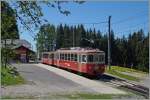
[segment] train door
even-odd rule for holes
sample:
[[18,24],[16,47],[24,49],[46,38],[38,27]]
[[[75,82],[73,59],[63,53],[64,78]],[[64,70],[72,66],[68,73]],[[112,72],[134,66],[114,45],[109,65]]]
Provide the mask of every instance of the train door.
[[56,59],[58,68],[59,66],[59,61],[60,61],[59,57],[59,53],[56,53]]
[[80,54],[78,54],[78,71],[81,72],[82,71],[81,67],[82,69],[82,55]]
[[52,65],[54,65],[54,53],[51,53],[51,55]]

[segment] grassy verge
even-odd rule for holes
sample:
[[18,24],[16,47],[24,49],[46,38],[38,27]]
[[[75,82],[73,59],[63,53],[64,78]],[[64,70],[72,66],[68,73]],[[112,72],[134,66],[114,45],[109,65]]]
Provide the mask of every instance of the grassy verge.
[[84,93],[81,93],[81,94],[67,95],[63,95],[62,97],[70,99],[112,99],[113,97],[112,96],[114,95],[108,94],[90,94],[86,93],[88,94]]
[[121,73],[122,72],[127,72],[133,74],[131,73],[135,74],[133,73],[139,73],[141,75],[146,75],[146,73],[144,72],[133,69],[127,68],[116,66],[111,66],[111,67],[110,71],[108,67],[106,70],[106,73],[108,73],[119,77],[122,78],[133,81],[137,81],[138,83],[140,80],[140,78],[138,77],[133,76]]
[[12,85],[21,84],[25,83],[25,80],[18,74],[20,73],[18,73],[14,70],[12,68],[8,67],[4,68],[6,67],[1,67],[1,84],[6,86],[7,85]]
[[97,100],[102,99],[115,99],[125,97],[130,95],[120,95],[114,94],[116,95],[112,94],[100,94],[86,93],[74,93],[76,94],[72,93],[74,94],[54,94],[56,95],[52,94],[54,95],[49,95],[42,97],[29,96],[11,97],[10,96],[2,97],[2,99],[61,99],[59,100],[66,99],[86,99],[84,100],[89,99],[99,99]]
[[128,75],[127,75],[120,73],[119,72],[112,69],[110,70],[106,70],[106,73],[108,73],[119,77],[122,78],[133,81],[138,81],[136,82],[140,81],[140,79],[136,77]]
[[129,68],[122,67],[118,66],[111,66],[111,69],[116,70],[123,72],[134,72],[142,74],[149,74],[146,72],[144,72],[137,70]]

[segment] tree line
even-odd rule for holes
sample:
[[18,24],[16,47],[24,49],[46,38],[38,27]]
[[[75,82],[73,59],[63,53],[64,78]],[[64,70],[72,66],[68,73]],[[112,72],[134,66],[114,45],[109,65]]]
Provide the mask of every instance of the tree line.
[[[37,44],[37,48],[40,54],[42,53],[40,52],[51,51],[61,48],[73,47],[86,47],[97,48],[106,52],[105,61],[107,65],[107,50],[108,46],[107,45],[108,41],[107,38],[107,34],[100,31],[96,31],[96,29],[85,29],[83,25],[70,26],[65,24],[66,25],[63,25],[61,24],[56,27],[56,26],[49,24],[44,24],[46,25],[42,25],[36,37]],[[144,32],[141,28],[139,31],[131,33],[126,37],[124,36],[115,38],[117,37],[113,36],[116,34],[112,31],[111,32],[111,37],[110,35],[111,43],[111,64],[125,67],[132,67],[132,68],[144,71],[149,71],[149,33],[145,34],[144,33]]]

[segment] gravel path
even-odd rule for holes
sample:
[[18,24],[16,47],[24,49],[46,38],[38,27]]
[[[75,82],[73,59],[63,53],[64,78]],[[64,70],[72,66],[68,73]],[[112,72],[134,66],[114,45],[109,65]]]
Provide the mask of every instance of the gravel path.
[[1,95],[4,97],[17,97],[28,96],[39,97],[47,95],[56,94],[61,94],[78,93],[82,92],[93,93],[97,93],[91,89],[87,88],[76,83],[59,75],[58,75],[53,72],[47,70],[43,68],[37,67],[36,65],[30,64],[14,64],[13,66],[17,67],[17,68],[20,73],[27,81],[27,83],[26,84],[13,86],[1,87]]
[[8,97],[12,98],[21,97],[39,97],[48,97],[52,95],[61,95],[70,94],[72,95],[78,93],[82,93],[107,94],[125,94],[127,93],[123,91],[109,86],[103,83],[92,80],[86,78],[69,72],[64,70],[53,67],[47,65],[41,64],[13,64],[13,66],[17,67],[17,69],[20,73],[25,79],[26,80],[26,84],[21,85],[11,86],[1,87],[1,93],[2,97]]
[[58,68],[52,67],[47,65],[41,64],[34,64],[37,65],[39,67],[46,69],[57,74],[58,75],[65,77],[65,78],[70,80],[85,87],[89,88],[101,94],[127,94],[127,93],[123,91],[112,87],[105,84],[101,82],[94,81],[78,75],[62,70]]

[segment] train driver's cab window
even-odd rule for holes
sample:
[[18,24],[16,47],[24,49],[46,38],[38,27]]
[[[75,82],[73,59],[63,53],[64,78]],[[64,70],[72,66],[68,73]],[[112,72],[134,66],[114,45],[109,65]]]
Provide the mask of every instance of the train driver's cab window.
[[87,55],[82,55],[82,62],[87,62]]
[[103,57],[105,57],[103,53],[102,55],[99,55],[99,62],[104,62],[105,58]]

